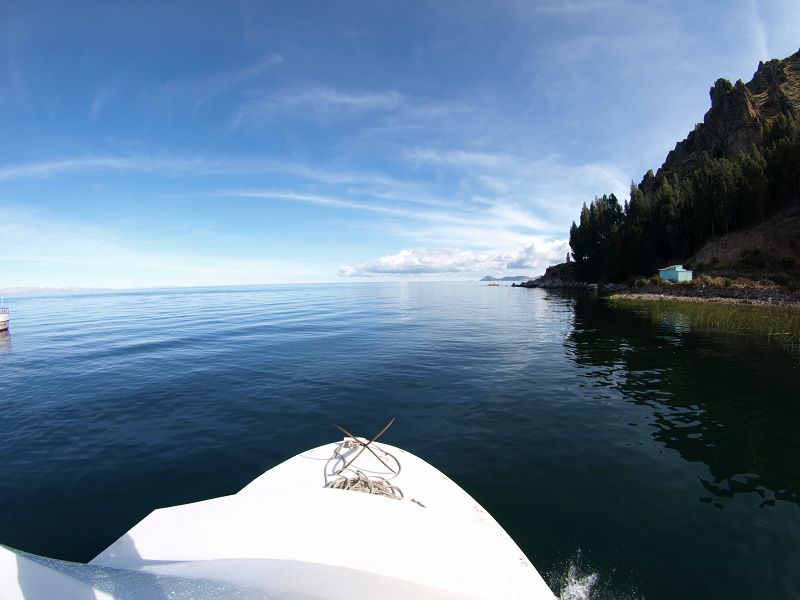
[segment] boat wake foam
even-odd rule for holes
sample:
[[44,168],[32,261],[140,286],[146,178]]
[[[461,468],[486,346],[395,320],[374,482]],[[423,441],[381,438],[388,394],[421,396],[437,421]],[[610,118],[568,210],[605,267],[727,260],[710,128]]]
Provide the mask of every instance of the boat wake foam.
[[601,573],[591,567],[578,551],[569,560],[550,571],[551,576],[547,578],[552,590],[557,590],[559,600],[643,600],[643,596],[630,589],[630,581],[621,585],[619,581],[612,581],[615,577],[601,577]]
[[576,564],[571,563],[568,568],[565,580],[562,584],[559,595],[560,600],[590,600],[592,597],[592,591],[595,587],[599,579],[599,573],[591,573],[587,575],[581,575]]

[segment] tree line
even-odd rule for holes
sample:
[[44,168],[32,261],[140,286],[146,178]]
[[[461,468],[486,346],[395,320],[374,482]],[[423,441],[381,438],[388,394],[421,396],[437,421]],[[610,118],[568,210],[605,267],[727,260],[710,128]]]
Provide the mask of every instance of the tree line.
[[676,174],[654,178],[651,170],[644,178],[650,185],[631,185],[630,198],[621,205],[614,194],[603,195],[582,208],[578,225],[574,221],[570,230],[570,244],[578,278],[585,281],[623,281],[637,275],[650,275],[659,267],[683,262],[698,252],[705,242],[712,238],[759,222],[777,209],[800,201],[800,121],[796,115],[782,115],[768,128],[761,147],[752,146],[748,153],[742,152],[736,159],[714,158],[704,151],[696,168],[681,178]]

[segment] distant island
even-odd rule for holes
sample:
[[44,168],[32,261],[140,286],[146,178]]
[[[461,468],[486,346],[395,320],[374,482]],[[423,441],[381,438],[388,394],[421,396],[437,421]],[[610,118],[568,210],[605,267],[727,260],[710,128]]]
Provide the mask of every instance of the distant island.
[[508,276],[500,278],[496,278],[492,276],[488,275],[479,280],[482,282],[493,282],[502,281],[506,282],[511,281],[515,282],[520,281],[526,281],[531,278],[527,276]]
[[595,285],[612,289],[626,287],[661,293],[671,285],[654,277],[657,269],[679,263],[695,271],[694,282],[671,286],[680,295],[740,295],[771,298],[778,296],[800,302],[800,51],[785,59],[760,63],[750,83],[718,79],[710,90],[711,108],[683,141],[678,142],[656,173],[649,170],[639,184],[631,183],[630,198],[621,204],[614,194],[603,195],[583,206],[578,222],[572,222],[569,239],[572,260],[549,268],[543,277],[521,286],[572,287]]

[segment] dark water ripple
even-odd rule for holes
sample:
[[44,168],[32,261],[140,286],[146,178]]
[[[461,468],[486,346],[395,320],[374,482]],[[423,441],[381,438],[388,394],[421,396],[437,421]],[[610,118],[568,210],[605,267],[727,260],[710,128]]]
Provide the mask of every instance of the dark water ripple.
[[334,420],[362,433],[376,432],[391,415],[400,417],[386,441],[408,448],[444,470],[491,511],[529,555],[556,591],[574,579],[597,577],[592,597],[709,598],[800,596],[800,394],[800,376],[792,358],[758,340],[695,333],[683,322],[658,323],[585,297],[481,285],[428,283],[300,286],[179,290],[15,299],[11,335],[0,336],[0,541],[25,550],[71,560],[88,560],[154,508],[233,493],[264,470],[302,450],[335,439]]

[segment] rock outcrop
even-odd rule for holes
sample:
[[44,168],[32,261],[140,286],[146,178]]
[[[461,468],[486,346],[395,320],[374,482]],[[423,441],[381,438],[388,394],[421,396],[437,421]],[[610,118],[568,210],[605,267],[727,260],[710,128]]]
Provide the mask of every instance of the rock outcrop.
[[570,288],[585,289],[589,284],[582,282],[576,280],[575,269],[575,263],[571,262],[553,265],[547,268],[544,274],[540,277],[523,282],[517,285],[511,284],[515,287],[525,287],[534,288],[538,287],[547,288]]
[[766,63],[760,63],[751,81],[746,84],[739,80],[734,84],[724,79],[717,80],[710,91],[711,107],[704,116],[703,122],[696,125],[693,131],[670,152],[662,166],[654,176],[652,172],[647,173],[639,186],[644,191],[652,191],[659,179],[676,174],[681,176],[691,172],[699,166],[704,151],[714,158],[736,159],[740,152],[747,152],[752,145],[761,146],[764,139],[765,129],[781,115],[796,115],[800,113],[800,51],[787,58],[771,60]]

